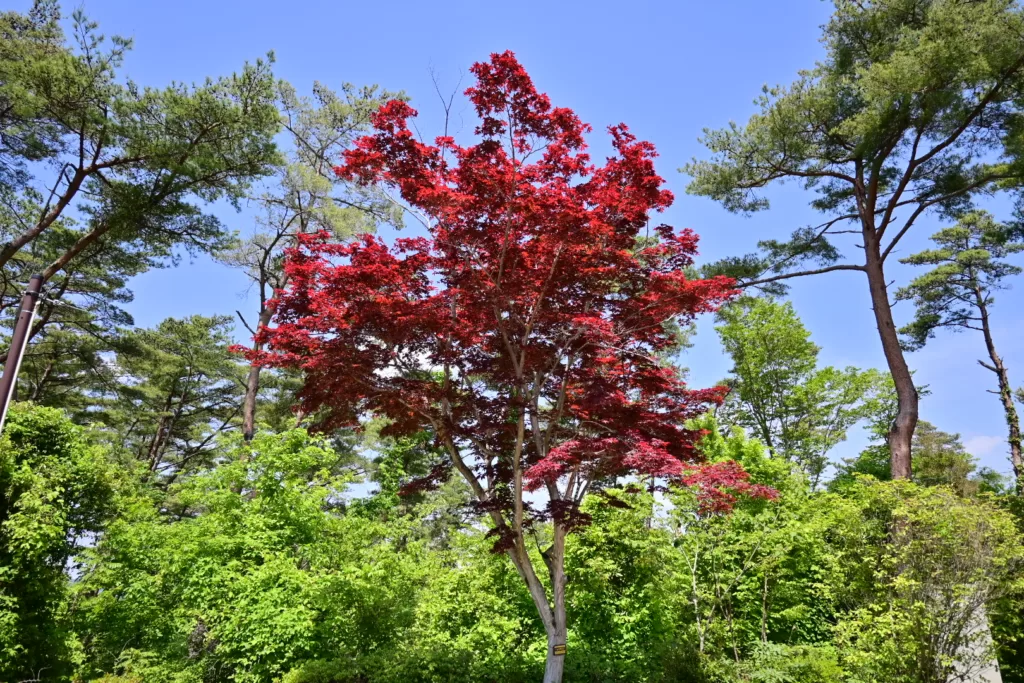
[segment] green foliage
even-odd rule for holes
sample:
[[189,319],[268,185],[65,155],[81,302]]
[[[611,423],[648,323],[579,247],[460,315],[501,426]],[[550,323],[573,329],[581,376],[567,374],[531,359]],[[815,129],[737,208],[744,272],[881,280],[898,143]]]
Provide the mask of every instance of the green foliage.
[[950,652],[962,653],[965,645],[984,638],[980,632],[956,628],[979,617],[980,605],[1003,630],[995,630],[998,648],[1011,648],[1021,584],[1018,574],[1024,555],[1024,539],[1008,514],[987,499],[966,500],[946,488],[858,479],[840,493],[810,493],[802,476],[737,431],[723,433],[711,420],[701,425],[710,431],[703,447],[710,459],[733,458],[742,461],[754,480],[774,486],[781,493],[775,502],[742,501],[733,514],[701,517],[685,493],[672,494],[673,509],[660,513],[650,496],[615,495],[625,506],[594,499],[587,504],[595,520],[569,547],[579,581],[570,587],[571,599],[597,614],[572,629],[578,660],[566,662],[570,671],[608,671],[605,679],[592,673],[582,680],[837,681],[946,681],[934,672],[950,665]]
[[887,386],[882,375],[874,370],[863,371],[853,368],[817,367],[818,347],[810,341],[810,335],[789,303],[782,304],[765,298],[745,297],[718,312],[720,324],[716,328],[724,348],[733,361],[732,376],[725,382],[732,388],[723,413],[732,422],[748,429],[772,451],[799,464],[815,486],[828,463],[828,452],[845,438],[849,429],[868,415],[874,402]]
[[89,553],[88,569],[79,586],[78,628],[87,634],[85,676],[97,676],[102,672],[148,681],[270,681],[282,676],[289,681],[425,681],[532,680],[543,663],[544,641],[539,639],[530,598],[505,562],[491,554],[483,532],[470,528],[441,540],[425,530],[435,518],[447,518],[445,494],[423,501],[416,514],[370,515],[377,508],[361,506],[348,515],[340,502],[351,479],[347,472],[348,455],[331,450],[325,442],[298,430],[279,435],[258,434],[249,445],[237,440],[227,447],[228,462],[171,487],[181,512],[168,521],[151,502],[141,499],[130,513],[110,526],[100,544]]
[[570,585],[567,609],[572,616],[569,633],[570,649],[566,673],[569,680],[592,681],[656,681],[668,662],[683,662],[690,656],[696,665],[696,652],[688,651],[688,644],[675,642],[676,630],[679,626],[670,586],[664,580],[672,551],[672,539],[663,529],[653,528],[654,500],[651,495],[613,490],[602,496],[589,498],[582,511],[593,516],[593,523],[567,546],[567,567],[575,578]]
[[227,447],[228,462],[175,486],[173,492],[183,511],[173,520],[163,519],[157,506],[141,500],[128,516],[111,525],[99,545],[89,553],[87,571],[78,587],[80,628],[91,634],[85,649],[87,673],[109,672],[149,680],[203,681],[211,676],[238,681],[269,681],[322,652],[347,661],[371,656],[390,645],[399,626],[411,620],[415,604],[409,594],[430,566],[421,562],[416,544],[405,543],[400,553],[395,545],[403,528],[387,528],[368,520],[333,513],[351,477],[339,469],[348,458],[299,430],[277,435],[259,435],[250,445],[237,440]]
[[402,484],[412,478],[420,477],[428,473],[431,464],[436,461],[438,450],[431,433],[423,432],[413,437],[404,437],[396,439],[380,439],[377,433],[382,423],[371,423],[371,433],[365,443],[366,447],[379,449],[380,454],[372,460],[373,470],[370,478],[378,487],[374,494],[353,502],[353,508],[357,513],[386,517],[392,514],[409,514],[416,504],[423,502],[425,496],[421,493],[405,495],[401,493]]
[[687,615],[685,621],[693,624],[698,648],[710,662],[711,672],[721,679],[732,668],[725,660],[740,661],[755,643],[779,642],[789,644],[827,641],[829,617],[834,606],[829,596],[819,589],[829,575],[833,561],[827,549],[824,500],[809,493],[805,478],[783,459],[769,456],[757,442],[748,440],[736,431],[722,437],[709,422],[711,442],[704,446],[715,460],[724,457],[737,460],[751,473],[752,481],[774,487],[779,493],[778,501],[741,501],[731,515],[700,516],[693,501],[685,494],[674,497],[675,509],[671,512],[676,537],[679,607]]
[[976,469],[975,460],[962,444],[958,434],[950,434],[937,430],[932,424],[922,421],[915,432],[914,440],[915,460],[913,466],[913,480],[924,486],[948,485],[959,494],[964,495],[976,492],[978,486],[969,481],[969,475]]
[[[1004,683],[1024,683],[1024,583],[1018,580],[1011,585],[1004,595],[993,604],[989,605],[991,626]],[[1019,538],[1024,539],[1024,497],[1012,495],[1005,495],[999,499],[1000,506],[1011,515],[1016,524]]]
[[[975,459],[964,447],[958,434],[950,434],[939,430],[929,422],[921,420],[915,433],[913,444],[915,457],[913,463],[912,480],[923,486],[948,486],[960,496],[973,496],[980,492],[1000,494],[1009,491],[1007,478],[987,468],[977,469]],[[847,460],[837,467],[837,476],[829,483],[829,488],[838,491],[854,483],[859,475],[868,475],[878,480],[887,481],[891,479],[888,450],[882,441],[868,447],[855,458]]]
[[107,397],[102,411],[90,410],[81,419],[99,422],[111,429],[115,447],[124,449],[143,464],[153,481],[164,483],[174,480],[184,472],[208,466],[214,458],[215,437],[237,425],[240,408],[244,367],[229,351],[231,320],[224,316],[193,316],[183,320],[167,319],[152,329],[133,330],[124,334],[112,364],[119,382],[102,388]]
[[[64,662],[43,678],[64,681],[75,661],[82,681],[288,681],[295,683],[531,681],[541,674],[546,648],[531,601],[514,570],[492,551],[484,529],[459,509],[460,493],[443,490],[400,503],[394,496],[397,469],[416,468],[429,439],[380,446],[380,489],[364,503],[345,504],[353,456],[299,430],[277,435],[261,433],[249,444],[236,435],[224,442],[221,463],[172,484],[168,498],[122,487],[103,451],[82,441],[78,429],[52,409],[16,407],[4,442],[33,466],[4,467],[53,490],[43,453],[74,453],[60,479],[76,505],[65,509],[60,530],[38,523],[50,517],[21,493],[21,515],[8,515],[3,538],[51,539],[23,561],[6,549],[4,620],[18,620],[11,597],[37,595],[25,587],[11,589],[10,576],[20,576],[50,607],[29,612],[46,629],[12,631],[23,638],[44,631],[48,660]],[[568,675],[580,681],[804,681],[931,680],[906,673],[947,661],[953,639],[935,638],[984,603],[993,621],[997,648],[1009,658],[1015,651],[1024,548],[1012,515],[983,498],[964,499],[947,488],[857,478],[837,493],[811,492],[803,474],[736,428],[723,430],[709,417],[689,426],[707,431],[701,447],[708,460],[738,459],[756,482],[776,488],[776,501],[740,500],[733,514],[701,514],[692,493],[676,489],[665,498],[629,487],[590,497],[583,506],[593,521],[566,545],[571,570]],[[41,553],[49,552],[50,579],[27,574],[21,561],[40,562]],[[69,584],[63,568],[76,552],[82,555],[77,583]],[[59,545],[82,537],[81,528],[103,535],[86,544]],[[119,489],[122,515],[107,524]]]
[[491,553],[491,543],[480,532],[453,536],[451,550],[438,557],[441,561],[420,594],[414,622],[401,643],[400,650],[383,653],[379,674],[373,679],[390,682],[419,681],[426,683],[492,681],[526,682],[538,680],[543,672],[546,641],[529,596],[519,577],[503,558]]
[[[882,260],[922,213],[934,209],[949,215],[969,207],[972,197],[998,184],[1018,184],[1024,171],[1020,163],[1019,91],[1024,84],[1024,15],[1013,0],[966,2],[959,0],[882,0],[874,2],[835,0],[835,11],[824,29],[825,57],[787,86],[766,87],[755,103],[759,111],[744,124],[705,132],[703,141],[713,156],[708,160],[694,160],[683,169],[694,178],[687,191],[720,201],[729,211],[750,212],[766,209],[770,204],[760,190],[776,181],[794,180],[816,195],[811,205],[830,216],[826,223],[796,229],[788,241],[769,239],[760,242],[761,253],[717,264],[748,282],[786,275],[806,263],[811,270],[831,266],[845,255],[833,240],[846,232],[865,240],[860,246]],[[859,224],[853,231],[843,223],[852,220]],[[892,225],[884,245],[882,235]]]
[[41,160],[54,155],[59,134],[54,125],[44,124],[44,111],[47,105],[46,97],[30,88],[30,84],[66,67],[63,60],[63,34],[59,25],[59,6],[52,0],[48,2],[36,2],[26,15],[10,11],[0,14],[0,123],[0,192],[10,191],[15,184],[22,182],[28,177],[27,163]]
[[722,665],[730,679],[755,683],[813,683],[842,680],[843,671],[838,662],[836,649],[828,645],[790,645],[768,642],[758,642],[752,646],[749,658],[735,664],[731,663]]
[[896,300],[913,300],[916,306],[915,319],[901,330],[909,348],[921,348],[939,327],[982,330],[983,318],[994,301],[993,292],[1006,288],[1003,279],[1020,273],[1022,269],[1003,260],[1008,256],[1024,250],[1024,244],[1010,227],[997,223],[987,212],[979,211],[964,215],[955,226],[943,229],[931,237],[937,248],[920,252],[901,260],[902,263],[935,267],[897,292]]
[[[275,179],[254,199],[262,211],[251,234],[218,254],[223,263],[241,270],[251,281],[258,295],[258,307],[249,323],[240,311],[239,316],[252,334],[269,324],[274,311],[272,297],[288,283],[283,267],[286,250],[295,247],[299,236],[325,230],[341,241],[359,233],[374,232],[380,222],[402,227],[403,209],[380,187],[341,180],[333,169],[357,137],[369,131],[371,114],[387,101],[403,97],[400,93],[378,90],[375,86],[359,88],[344,83],[341,95],[316,82],[312,98],[301,97],[289,83],[280,80],[276,88],[276,100],[287,141],[288,155],[276,168]],[[294,371],[250,368],[242,417],[243,432],[250,437],[258,423],[279,430],[295,426],[290,410],[295,392],[301,387],[301,380]]]
[[[27,394],[44,403],[79,410],[90,384],[108,380],[102,356],[116,347],[122,327],[133,322],[121,307],[133,299],[126,282],[148,269],[176,263],[183,253],[217,252],[233,243],[233,235],[207,208],[211,202],[226,201],[237,206],[254,181],[270,173],[279,158],[273,139],[280,127],[272,76],[267,61],[245,66],[238,74],[193,85],[178,83],[162,88],[143,87],[127,79],[119,70],[131,41],[116,37],[106,41],[80,10],[72,13],[73,36],[64,36],[59,5],[52,0],[36,0],[27,15],[10,12],[0,14],[0,99],[4,113],[0,117],[0,312],[16,307],[30,274],[42,273],[48,282],[31,334],[32,342],[22,383]],[[77,390],[68,406],[61,401]]]
[[955,226],[944,229],[932,236],[938,248],[924,251],[901,260],[907,264],[936,266],[897,292],[897,299],[914,301],[916,308],[915,319],[901,330],[906,348],[921,348],[938,328],[950,328],[955,331],[971,329],[982,333],[989,362],[978,360],[979,364],[996,375],[998,389],[1007,425],[1011,461],[1018,480],[1018,487],[1024,494],[1024,460],[1019,419],[1015,404],[1008,370],[996,349],[991,322],[994,292],[1008,288],[1005,278],[1021,273],[1023,269],[1004,260],[1009,256],[1024,251],[1024,241],[1019,226],[1011,227],[996,223],[987,212],[966,213]]
[[318,83],[314,84],[312,98],[300,96],[290,84],[280,80],[275,87],[276,101],[289,149],[288,156],[276,167],[275,182],[255,198],[262,211],[250,236],[218,254],[226,264],[241,269],[260,290],[261,312],[276,289],[284,286],[282,267],[284,250],[294,246],[298,235],[325,230],[342,239],[374,230],[381,223],[402,226],[402,209],[376,186],[362,186],[339,179],[333,170],[355,139],[370,130],[370,115],[388,100],[403,98],[401,93],[379,90],[374,86],[359,88],[344,83],[341,95]]
[[0,676],[5,680],[62,680],[68,673],[79,648],[69,624],[69,592],[67,571],[73,568],[75,556],[100,531],[116,509],[117,493],[124,480],[102,448],[90,443],[84,434],[58,410],[16,403],[11,407],[0,443]]
[[[148,88],[133,83],[120,68],[131,41],[103,38],[80,11],[70,16],[70,38],[56,1],[36,0],[28,12],[0,12],[0,310],[7,326],[28,274],[45,271],[49,279],[19,378],[19,396],[0,439],[0,680],[123,683],[524,683],[541,678],[548,646],[531,597],[508,559],[494,554],[488,518],[466,504],[466,484],[456,477],[435,491],[406,494],[402,485],[426,474],[437,460],[436,434],[381,438],[379,422],[315,436],[293,427],[307,417],[291,412],[300,373],[253,371],[229,353],[230,318],[192,316],[137,330],[127,311],[134,277],[202,251],[244,271],[261,294],[252,327],[270,323],[285,250],[302,234],[325,229],[339,239],[402,221],[404,210],[378,187],[341,181],[332,170],[382,102],[402,94],[345,84],[336,92],[316,83],[310,98],[272,77],[267,61],[201,84]],[[998,473],[976,467],[958,437],[921,421],[914,437],[913,482],[891,482],[886,436],[898,410],[894,384],[874,371],[818,367],[818,350],[789,303],[744,297],[721,311],[717,331],[733,362],[726,405],[685,427],[704,431],[699,451],[708,462],[738,461],[754,482],[776,490],[775,500],[739,499],[730,514],[708,513],[685,487],[644,488],[627,477],[581,503],[588,522],[566,541],[567,681],[660,683],[946,683],[957,667],[978,668],[994,651],[1006,683],[1024,683],[1024,505]],[[781,293],[779,280],[802,266],[860,268],[833,239],[855,221],[867,256],[881,264],[922,213],[935,209],[959,220],[933,237],[935,247],[903,260],[931,268],[896,295],[917,305],[916,319],[902,331],[908,348],[922,345],[940,326],[971,327],[1017,268],[1006,259],[1022,250],[1019,230],[970,209],[973,196],[1021,181],[1024,14],[1011,0],[839,0],[825,31],[825,58],[787,87],[767,88],[749,122],[705,134],[713,158],[690,164],[691,189],[744,213],[768,207],[762,188],[789,178],[804,183],[828,221],[760,242],[761,252],[706,266]],[[819,490],[830,451],[862,420],[876,441]],[[245,200],[260,208],[253,233],[238,241],[209,211],[210,202]],[[524,530],[534,565],[543,568],[551,531],[537,523]],[[672,341],[656,353],[666,368],[694,331],[668,321]],[[251,442],[242,433],[247,415],[260,425]]]
[[988,501],[965,500],[945,487],[921,487],[905,482],[876,483],[861,480],[837,503],[835,512],[846,520],[834,528],[833,548],[845,558],[835,585],[836,598],[850,606],[836,624],[836,643],[849,681],[939,682],[980,670],[991,658],[991,646],[986,641],[985,606],[1019,589],[1019,572],[1024,562],[1024,547],[1012,517]]

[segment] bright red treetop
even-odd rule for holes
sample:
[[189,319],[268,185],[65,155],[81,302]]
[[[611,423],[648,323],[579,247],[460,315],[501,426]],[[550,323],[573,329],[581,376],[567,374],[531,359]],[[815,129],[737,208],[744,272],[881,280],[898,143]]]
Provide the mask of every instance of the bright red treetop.
[[[479,508],[490,513],[506,545],[534,515],[551,516],[565,528],[574,525],[578,505],[586,491],[626,474],[682,478],[698,484],[694,442],[701,435],[682,425],[723,398],[724,388],[688,391],[677,370],[659,360],[659,353],[673,349],[676,337],[668,323],[714,310],[733,295],[729,279],[689,279],[684,272],[695,253],[697,235],[662,225],[650,229],[650,213],[663,211],[674,199],[653,168],[654,146],[634,138],[623,124],[609,129],[616,154],[599,167],[588,158],[583,136],[592,129],[566,108],[553,108],[509,51],[471,67],[478,83],[466,92],[479,117],[476,145],[461,147],[450,137],[438,137],[432,146],[418,141],[407,125],[415,110],[400,100],[387,103],[372,119],[377,133],[360,139],[337,173],[361,182],[389,184],[428,221],[429,238],[398,239],[392,248],[370,234],[350,244],[331,243],[327,233],[305,237],[287,259],[290,288],[278,294],[276,327],[259,332],[271,351],[249,356],[261,364],[302,368],[307,380],[299,397],[304,411],[321,413],[325,429],[354,424],[368,412],[388,417],[394,436],[430,429],[448,456],[422,484],[440,481],[454,467],[471,483]],[[717,466],[708,471],[717,486],[751,492],[741,469]],[[522,490],[547,489],[548,509],[532,513],[522,499]]]

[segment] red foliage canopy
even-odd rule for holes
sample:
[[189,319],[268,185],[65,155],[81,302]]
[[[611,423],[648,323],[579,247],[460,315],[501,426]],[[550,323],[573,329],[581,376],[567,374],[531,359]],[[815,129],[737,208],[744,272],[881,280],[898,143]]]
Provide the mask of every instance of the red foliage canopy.
[[[305,412],[321,411],[325,429],[354,424],[368,412],[388,417],[394,436],[431,429],[449,457],[420,484],[435,484],[454,466],[472,484],[479,508],[490,512],[500,530],[529,523],[529,504],[523,502],[523,490],[547,489],[547,515],[571,527],[585,492],[627,474],[677,478],[698,486],[702,482],[694,444],[701,434],[682,425],[722,399],[724,388],[688,391],[678,371],[659,358],[677,342],[669,323],[714,310],[734,294],[728,278],[692,279],[684,272],[696,252],[697,235],[660,225],[649,231],[650,214],[668,208],[673,198],[654,169],[655,149],[620,125],[609,129],[616,154],[598,167],[588,157],[583,135],[591,130],[570,109],[553,107],[509,51],[471,67],[478,83],[465,92],[479,116],[476,144],[462,148],[450,137],[438,137],[432,145],[417,141],[407,123],[417,112],[401,100],[388,103],[372,118],[376,133],[360,139],[337,172],[345,178],[391,186],[427,220],[429,238],[398,239],[391,247],[370,234],[348,244],[333,243],[326,233],[301,237],[286,263],[290,286],[277,294],[275,327],[259,331],[269,350],[249,357],[260,364],[302,368],[307,379],[299,398]],[[722,488],[754,493],[741,469],[714,467],[711,499],[722,501]]]

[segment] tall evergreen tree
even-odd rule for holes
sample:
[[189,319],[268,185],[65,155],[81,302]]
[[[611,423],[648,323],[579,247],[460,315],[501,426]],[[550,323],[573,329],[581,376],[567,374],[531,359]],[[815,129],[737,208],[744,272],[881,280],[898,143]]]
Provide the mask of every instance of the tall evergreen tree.
[[911,349],[921,348],[941,327],[956,330],[968,329],[980,332],[985,344],[988,361],[978,360],[980,365],[994,374],[1008,429],[1008,440],[1011,462],[1016,476],[1018,493],[1024,495],[1024,460],[1020,422],[1006,365],[996,348],[992,329],[991,314],[995,292],[1006,288],[1005,278],[1021,273],[1022,269],[1005,261],[1007,256],[1024,251],[1024,241],[1018,231],[997,222],[986,212],[973,212],[963,216],[956,225],[942,230],[931,237],[936,247],[901,259],[901,263],[934,267],[897,292],[896,299],[914,301],[917,310],[913,321],[901,329],[905,346]]
[[[341,241],[355,234],[373,231],[381,221],[400,226],[402,219],[401,207],[378,187],[357,185],[339,178],[333,169],[355,138],[369,131],[371,115],[385,102],[401,95],[372,87],[357,88],[345,83],[340,95],[320,84],[315,84],[313,99],[300,96],[290,84],[281,81],[277,87],[277,100],[289,147],[288,159],[278,167],[275,182],[256,198],[262,212],[252,233],[221,257],[225,262],[242,270],[251,281],[258,295],[258,308],[251,323],[239,312],[243,324],[254,334],[270,322],[274,309],[272,302],[275,291],[288,285],[288,278],[282,267],[285,250],[296,246],[298,236],[325,229]],[[242,418],[245,438],[251,439],[255,430],[262,369],[254,365],[248,373]],[[297,388],[288,375],[278,372],[268,388],[276,392],[286,385]],[[251,348],[258,351],[261,347],[257,341]]]
[[[1020,140],[1024,97],[1024,14],[1015,0],[835,0],[835,11],[824,30],[825,57],[788,87],[766,88],[757,103],[760,110],[744,125],[706,131],[703,140],[713,157],[694,161],[683,169],[694,177],[687,191],[719,200],[728,210],[746,213],[766,209],[770,203],[759,191],[777,181],[794,180],[816,195],[810,205],[830,216],[823,224],[797,229],[788,240],[763,239],[760,253],[716,263],[711,272],[728,272],[740,278],[742,286],[778,286],[786,279],[844,270],[865,274],[879,337],[898,396],[898,410],[888,437],[894,477],[911,477],[911,443],[918,416],[918,397],[893,319],[884,265],[925,212],[954,213],[970,206],[973,198],[999,186],[1018,186],[1024,177]],[[840,249],[834,239],[855,235],[857,253]]]
[[34,338],[49,328],[61,328],[65,334],[90,334],[100,327],[107,336],[128,319],[114,307],[131,299],[123,285],[129,278],[152,267],[173,263],[183,252],[215,251],[231,244],[231,236],[220,221],[204,208],[213,200],[240,201],[254,180],[270,174],[279,157],[273,139],[280,127],[269,63],[261,60],[237,74],[196,85],[175,84],[161,89],[144,87],[126,79],[119,69],[131,42],[116,36],[107,42],[80,10],[72,14],[73,36],[70,40],[62,32],[59,5],[53,0],[36,0],[28,14],[0,13],[0,208],[0,312],[15,306],[31,273],[41,273],[48,282],[40,315],[31,331]]
[[209,465],[216,454],[217,436],[238,427],[242,405],[244,368],[240,360],[229,352],[231,318],[194,316],[184,320],[167,319],[153,329],[134,330],[126,333],[113,364],[117,376],[113,394],[105,397],[105,410],[91,412],[92,416],[110,429],[115,446],[122,447],[143,463],[151,481],[164,486],[186,472]]

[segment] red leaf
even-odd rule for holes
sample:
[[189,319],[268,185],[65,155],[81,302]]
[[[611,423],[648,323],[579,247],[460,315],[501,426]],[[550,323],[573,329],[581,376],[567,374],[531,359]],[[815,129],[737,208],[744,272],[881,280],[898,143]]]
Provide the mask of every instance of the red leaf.
[[654,169],[655,149],[620,125],[608,128],[615,154],[598,166],[588,157],[585,136],[592,130],[570,110],[552,106],[510,51],[471,67],[477,82],[465,92],[479,117],[474,143],[464,147],[448,136],[423,144],[408,125],[417,112],[404,102],[388,102],[373,116],[374,133],[359,140],[336,171],[341,177],[390,187],[429,221],[428,236],[386,243],[370,235],[339,245],[326,233],[304,236],[286,258],[289,287],[277,293],[274,326],[258,332],[268,352],[246,352],[252,362],[302,369],[306,381],[299,396],[305,413],[324,415],[323,429],[354,424],[370,412],[390,419],[387,434],[401,435],[429,429],[462,463],[443,462],[426,478],[435,484],[450,465],[477,475],[482,489],[478,509],[507,516],[514,506],[516,471],[524,472],[524,487],[556,492],[545,511],[528,514],[578,525],[577,492],[624,475],[686,478],[707,491],[711,507],[722,507],[730,491],[753,490],[736,475],[727,483],[724,470],[688,470],[700,457],[693,445],[701,434],[681,426],[723,399],[724,388],[689,391],[677,370],[663,366],[657,356],[675,342],[667,320],[687,320],[715,309],[735,294],[729,279],[690,280],[684,272],[696,255],[697,235],[658,225],[658,244],[638,243],[649,234],[651,215],[668,207],[674,199]]

